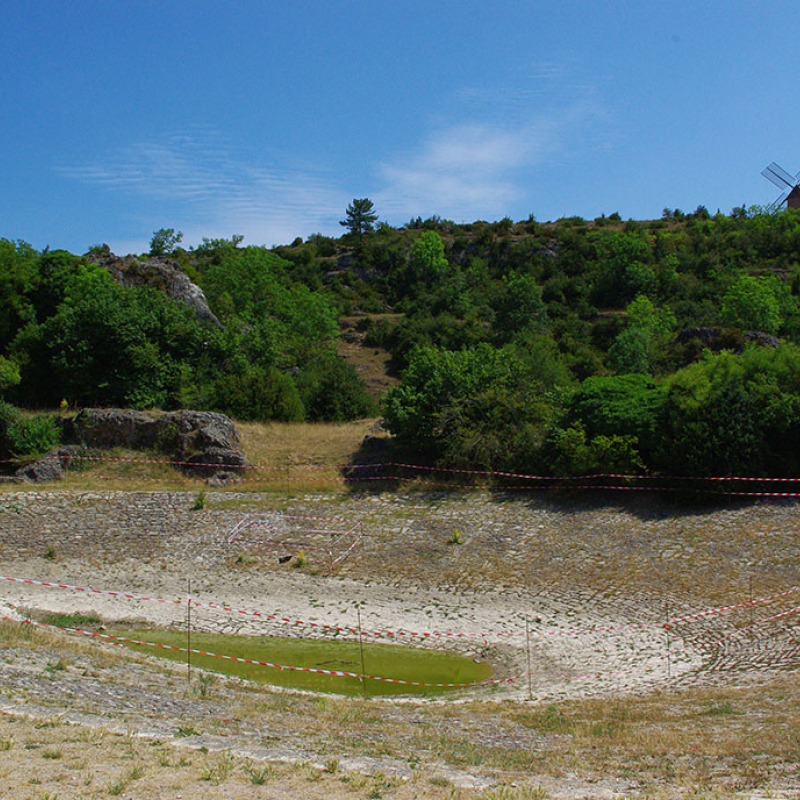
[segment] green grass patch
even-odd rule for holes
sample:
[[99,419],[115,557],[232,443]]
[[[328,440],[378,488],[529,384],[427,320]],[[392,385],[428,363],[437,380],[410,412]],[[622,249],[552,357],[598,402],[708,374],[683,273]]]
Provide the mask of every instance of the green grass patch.
[[77,613],[68,614],[62,613],[49,613],[41,617],[41,622],[48,625],[64,628],[74,628],[78,629],[101,624],[101,618],[91,613],[87,614]]
[[[361,658],[358,642],[292,639],[288,638],[192,633],[191,640],[192,648],[251,660],[305,668],[361,673]],[[465,684],[488,679],[493,672],[490,666],[463,656],[402,645],[370,644],[364,643],[365,673],[369,675],[426,683],[446,683]],[[364,689],[360,679],[286,670],[226,660],[192,653],[190,662],[196,667],[265,684],[321,692],[354,695],[362,694]],[[118,630],[113,631],[118,636],[183,648],[187,646],[186,632],[159,630]],[[366,688],[368,696],[408,694],[432,694],[444,692],[446,688],[411,686],[367,679]],[[184,663],[187,659],[187,653],[137,645],[128,645],[131,649]]]

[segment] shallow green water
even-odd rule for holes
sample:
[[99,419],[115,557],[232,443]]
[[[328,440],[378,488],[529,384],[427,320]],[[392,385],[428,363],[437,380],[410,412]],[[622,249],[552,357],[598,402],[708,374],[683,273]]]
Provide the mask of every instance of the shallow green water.
[[[193,632],[191,636],[192,649],[281,665],[361,674],[361,656],[358,642],[317,640],[199,633]],[[493,672],[490,666],[462,656],[403,645],[364,643],[364,671],[366,675],[430,684],[442,683],[465,684],[488,679]],[[342,677],[263,666],[192,653],[191,664],[200,668],[267,684],[315,691],[355,695],[364,693],[364,685],[359,677]],[[115,629],[116,636],[182,648],[188,647],[186,631],[141,630]],[[366,691],[369,696],[407,694],[429,694],[453,691],[447,687],[421,686],[398,684],[366,678]],[[129,648],[183,663],[187,663],[187,653],[146,646],[128,644]]]

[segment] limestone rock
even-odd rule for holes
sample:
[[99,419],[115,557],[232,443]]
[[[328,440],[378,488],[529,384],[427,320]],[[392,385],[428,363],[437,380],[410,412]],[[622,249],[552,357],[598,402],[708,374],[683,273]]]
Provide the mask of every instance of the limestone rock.
[[140,411],[113,409],[85,409],[63,424],[63,438],[84,447],[107,449],[118,447],[137,450],[155,449],[180,462],[195,473],[215,474],[222,469],[240,472],[247,462],[241,449],[239,435],[231,419],[222,413],[188,410],[173,411],[155,416]]
[[67,468],[78,448],[72,447],[64,447],[53,451],[21,467],[15,472],[14,476],[17,481],[27,483],[45,483],[63,479]]
[[131,255],[119,258],[109,251],[105,251],[89,255],[91,261],[108,270],[116,281],[126,286],[140,287],[145,286],[158,288],[166,292],[169,297],[190,307],[202,322],[213,325],[220,329],[224,328],[210,309],[202,289],[191,281],[176,261],[158,257],[153,257],[141,260]]
[[64,437],[88,448],[103,448],[124,447],[130,449],[148,449],[156,447],[158,430],[155,419],[142,412],[129,409],[110,408],[106,409],[93,408],[82,410],[74,417],[63,424]]

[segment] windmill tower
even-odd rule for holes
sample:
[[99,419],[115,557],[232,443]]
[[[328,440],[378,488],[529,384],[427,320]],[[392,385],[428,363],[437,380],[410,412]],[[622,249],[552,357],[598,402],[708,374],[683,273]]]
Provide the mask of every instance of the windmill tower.
[[768,207],[770,211],[778,210],[785,200],[788,208],[800,208],[800,172],[794,177],[784,170],[773,161],[760,173],[781,190],[782,194]]

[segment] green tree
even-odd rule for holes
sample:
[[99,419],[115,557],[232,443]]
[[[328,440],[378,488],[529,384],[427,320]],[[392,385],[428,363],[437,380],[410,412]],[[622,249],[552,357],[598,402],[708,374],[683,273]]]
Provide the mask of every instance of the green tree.
[[9,240],[0,238],[0,351],[5,350],[19,329],[26,324],[35,320],[35,309],[30,296],[39,284],[39,254],[28,244],[22,241],[13,242]]
[[494,328],[501,341],[509,339],[527,327],[540,333],[546,326],[548,321],[546,307],[542,297],[542,291],[532,275],[516,272],[503,276],[502,289],[493,303],[496,316]]
[[402,443],[434,452],[448,435],[447,428],[441,424],[440,415],[443,408],[473,396],[491,387],[511,386],[522,371],[521,363],[487,344],[480,344],[475,347],[456,352],[433,347],[419,347],[411,353],[408,368],[404,371],[402,384],[389,390],[384,402],[384,415],[389,429]]
[[596,257],[594,285],[592,294],[598,305],[609,308],[619,308],[639,294],[654,295],[658,286],[658,281],[655,273],[648,262],[650,258],[650,247],[640,234],[614,231],[599,231],[594,234],[593,241]]
[[744,275],[730,287],[723,297],[720,318],[722,322],[728,326],[774,334],[778,332],[782,322],[780,302],[776,288],[769,279]]
[[669,308],[657,308],[648,297],[639,294],[628,306],[626,311],[627,321],[626,329],[617,336],[608,352],[608,365],[618,373],[650,373],[659,350],[666,344],[676,324],[675,316]]
[[377,412],[377,405],[368,394],[365,383],[353,366],[344,361],[334,350],[323,352],[303,369],[298,376],[298,385],[306,412],[307,419],[314,421],[321,420],[343,422],[369,416]]
[[150,256],[159,257],[174,253],[183,237],[183,233],[172,228],[163,228],[154,232],[150,243]]
[[19,384],[21,380],[20,370],[18,364],[14,361],[0,355],[0,396],[6,390]]
[[82,266],[70,280],[57,313],[30,332],[26,351],[33,359],[23,369],[23,375],[30,371],[40,372],[39,376],[32,376],[31,384],[46,387],[47,394],[38,401],[56,404],[63,398],[85,405],[148,407],[167,407],[172,404],[181,380],[180,361],[196,362],[201,359],[205,342],[211,341],[215,334],[202,327],[191,310],[156,289],[127,288],[116,283],[108,272],[95,265]]
[[588,442],[599,436],[612,437],[628,437],[634,442],[646,463],[651,463],[653,453],[659,440],[666,395],[664,388],[650,378],[637,374],[587,378],[567,402],[565,428],[580,426],[586,433]]
[[444,247],[441,237],[436,231],[426,230],[414,241],[409,252],[409,261],[408,266],[409,278],[412,283],[430,284],[441,280],[448,271],[448,263],[444,253]]
[[360,244],[363,235],[373,231],[374,225],[378,218],[378,215],[374,213],[374,203],[366,197],[361,199],[353,199],[352,203],[347,206],[346,213],[346,218],[340,221],[340,225],[347,228],[350,233],[354,235]]

